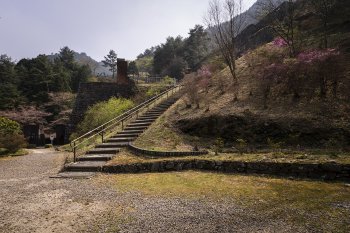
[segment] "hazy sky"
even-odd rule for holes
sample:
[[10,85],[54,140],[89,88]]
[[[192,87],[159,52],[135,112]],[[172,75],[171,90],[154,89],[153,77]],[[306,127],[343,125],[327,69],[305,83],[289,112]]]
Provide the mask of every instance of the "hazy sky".
[[[35,57],[39,54],[49,54],[58,52],[65,45],[78,52],[85,52],[93,58],[99,61],[112,49],[116,51],[119,57],[133,59],[147,48],[163,43],[167,37],[180,35],[186,37],[189,30],[196,24],[203,24],[203,18],[208,7],[209,0],[0,0],[0,54],[6,54],[17,60],[24,58]],[[243,0],[247,8],[252,5],[255,0]]]

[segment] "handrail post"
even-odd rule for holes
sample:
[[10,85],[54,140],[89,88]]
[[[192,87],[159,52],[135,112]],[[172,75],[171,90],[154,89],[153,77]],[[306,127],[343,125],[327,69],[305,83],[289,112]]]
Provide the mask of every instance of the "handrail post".
[[73,158],[74,162],[76,162],[76,143],[74,140],[73,147],[73,153],[74,157]]
[[121,121],[122,125],[122,130],[124,130],[124,120]]
[[101,137],[102,135],[102,143],[104,143],[104,126],[102,126]]

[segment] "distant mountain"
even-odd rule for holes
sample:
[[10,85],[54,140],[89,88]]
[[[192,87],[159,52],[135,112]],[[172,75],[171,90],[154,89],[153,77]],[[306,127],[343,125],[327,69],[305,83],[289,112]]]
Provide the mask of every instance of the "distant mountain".
[[[264,6],[269,6],[267,5],[272,4],[277,7],[281,4],[287,0],[257,0],[249,9],[238,16],[236,16],[236,22],[240,20],[237,20],[238,17],[242,17],[244,19],[244,23],[241,26],[240,31],[237,36],[238,37],[243,37],[241,36],[242,32],[244,34],[247,28],[251,27],[253,25],[259,24],[259,23],[264,16],[260,14],[262,14]],[[211,49],[215,48],[215,40],[211,31],[209,29],[208,32],[209,36],[211,39],[208,46]],[[228,21],[223,24],[228,26]]]
[[245,23],[242,28],[242,30],[246,28],[248,26],[252,24],[257,24],[260,20],[261,18],[262,6],[270,4],[270,3],[276,6],[280,5],[282,3],[287,0],[257,0],[248,10],[242,13],[242,16],[245,17]]
[[[113,74],[107,69],[109,68],[105,67],[104,67],[102,62],[98,62],[89,56],[85,53],[84,52],[80,53],[74,51],[74,58],[76,62],[80,64],[89,65],[94,75],[101,76],[109,76]],[[54,60],[57,56],[58,58],[58,53],[54,54],[48,55],[49,59]]]

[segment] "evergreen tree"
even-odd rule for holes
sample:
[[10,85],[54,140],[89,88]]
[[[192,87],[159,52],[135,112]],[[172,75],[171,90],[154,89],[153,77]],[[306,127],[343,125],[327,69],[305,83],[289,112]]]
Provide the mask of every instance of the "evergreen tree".
[[114,80],[115,74],[117,71],[117,55],[114,50],[110,50],[108,55],[104,57],[106,59],[101,62],[103,62],[105,67],[109,67],[109,69],[112,73],[113,74],[112,77]]
[[205,58],[207,54],[207,50],[208,50],[207,46],[209,39],[205,30],[202,25],[197,25],[192,29],[191,29],[189,33],[189,37],[185,40],[184,58],[188,65],[191,70],[191,71],[195,71],[201,67],[201,64]]
[[53,79],[54,75],[52,68],[52,64],[46,55],[39,55],[38,57],[31,59],[23,59],[18,62],[15,68],[17,73],[17,76],[21,78],[19,88],[24,96],[30,101],[38,103],[44,103],[48,101],[49,97],[48,93],[54,88],[53,83]]
[[137,65],[135,61],[133,61],[129,63],[128,68],[128,73],[134,75],[138,75],[139,72],[138,69]]
[[66,69],[71,70],[73,69],[75,64],[74,57],[74,51],[70,49],[66,46],[62,48],[61,49],[58,56],[60,61],[61,61]]
[[0,109],[10,109],[16,107],[19,103],[20,98],[20,94],[17,88],[18,82],[18,80],[15,74],[15,72],[14,68],[15,64],[12,62],[11,58],[6,55],[0,55],[0,105]]

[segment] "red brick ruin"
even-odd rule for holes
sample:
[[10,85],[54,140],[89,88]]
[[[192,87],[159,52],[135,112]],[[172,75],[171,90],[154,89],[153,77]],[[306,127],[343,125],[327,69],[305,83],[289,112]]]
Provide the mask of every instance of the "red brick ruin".
[[117,78],[116,82],[119,84],[129,84],[129,80],[127,76],[127,72],[128,64],[126,60],[124,59],[119,59],[118,57],[117,62]]

